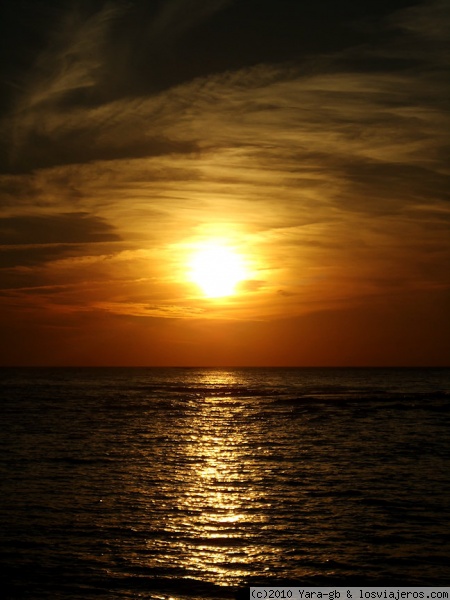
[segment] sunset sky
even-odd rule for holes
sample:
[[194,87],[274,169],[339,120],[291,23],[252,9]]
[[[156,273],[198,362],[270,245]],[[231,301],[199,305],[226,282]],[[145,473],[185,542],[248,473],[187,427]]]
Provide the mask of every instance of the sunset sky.
[[[450,365],[449,41],[450,3],[446,0],[419,2],[392,0],[138,0],[110,1],[4,0],[1,10],[0,261],[0,365],[182,365],[191,366],[260,365],[313,366]],[[240,257],[245,273],[230,296],[208,298],[190,276],[192,255],[209,244],[220,244]]]

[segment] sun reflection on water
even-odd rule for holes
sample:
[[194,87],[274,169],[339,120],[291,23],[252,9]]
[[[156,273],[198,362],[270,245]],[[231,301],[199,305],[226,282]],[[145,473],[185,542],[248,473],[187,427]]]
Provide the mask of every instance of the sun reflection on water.
[[[248,506],[258,504],[259,494],[251,483],[253,469],[246,445],[245,432],[237,429],[233,421],[234,411],[242,409],[242,404],[231,397],[214,395],[202,398],[198,404],[198,412],[192,421],[191,427],[196,433],[193,442],[183,446],[185,456],[181,459],[190,465],[189,481],[178,499],[178,512],[190,518],[177,521],[177,532],[182,535],[182,554],[186,567],[200,578],[209,580],[220,585],[234,585],[253,572],[253,546],[248,526],[250,521]],[[224,372],[214,372],[208,379],[208,389],[230,388],[238,383]],[[256,515],[252,514],[250,519],[253,524]]]

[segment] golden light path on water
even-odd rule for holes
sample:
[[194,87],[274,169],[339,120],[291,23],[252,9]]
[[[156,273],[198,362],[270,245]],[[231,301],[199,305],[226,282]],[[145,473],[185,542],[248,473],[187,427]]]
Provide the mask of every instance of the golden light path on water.
[[[246,446],[246,432],[237,429],[234,423],[235,412],[244,410],[242,403],[220,395],[207,397],[200,403],[198,412],[192,423],[191,443],[184,446],[185,456],[179,459],[190,465],[189,483],[180,493],[178,507],[181,514],[190,516],[172,524],[179,533],[183,533],[184,540],[176,555],[182,557],[180,565],[198,573],[197,577],[221,585],[234,585],[254,572],[255,555],[264,549],[255,546],[246,531],[254,528],[255,518],[264,521],[263,513],[269,508],[256,487],[258,479],[254,464]],[[230,373],[216,372],[210,374],[204,383],[209,387],[228,388],[238,383]]]

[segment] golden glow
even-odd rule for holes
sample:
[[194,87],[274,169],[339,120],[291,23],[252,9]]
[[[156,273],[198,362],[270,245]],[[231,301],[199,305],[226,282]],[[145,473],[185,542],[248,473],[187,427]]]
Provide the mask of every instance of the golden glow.
[[238,283],[246,278],[247,274],[242,257],[233,250],[225,245],[217,242],[210,242],[202,245],[192,257],[190,263],[190,279],[200,287],[205,295],[210,298],[215,298],[228,296],[233,294]]
[[[246,432],[235,426],[235,411],[242,411],[242,403],[234,398],[216,396],[215,388],[226,387],[236,380],[233,375],[222,371],[213,371],[204,380],[205,385],[211,389],[211,395],[195,401],[195,411],[192,416],[191,426],[196,438],[179,447],[182,454],[180,465],[187,465],[190,469],[182,481],[177,499],[177,515],[171,520],[174,525],[173,532],[180,551],[176,553],[178,566],[194,571],[199,579],[208,580],[220,586],[238,585],[242,580],[252,575],[254,560],[261,560],[261,550],[265,551],[264,545],[255,548],[246,530],[246,523],[249,519],[249,504],[252,511],[252,519],[257,519],[265,527],[267,517],[262,507],[267,508],[267,502],[257,486],[252,486],[244,492],[242,484],[249,476],[258,480],[261,475],[255,468],[254,462],[246,447]],[[262,510],[260,514],[254,512],[256,507]]]

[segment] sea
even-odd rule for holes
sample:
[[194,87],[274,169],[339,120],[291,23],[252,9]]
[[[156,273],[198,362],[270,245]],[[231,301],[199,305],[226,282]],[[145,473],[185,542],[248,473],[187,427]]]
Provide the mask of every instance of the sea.
[[450,584],[450,369],[430,368],[0,368],[0,554],[2,599],[200,599],[247,598],[250,585],[380,585],[441,586]]

